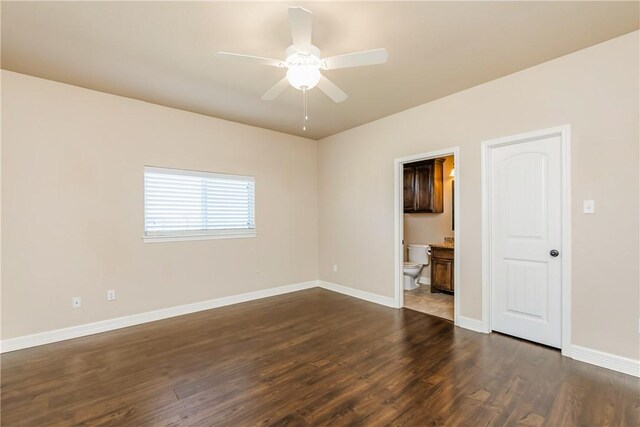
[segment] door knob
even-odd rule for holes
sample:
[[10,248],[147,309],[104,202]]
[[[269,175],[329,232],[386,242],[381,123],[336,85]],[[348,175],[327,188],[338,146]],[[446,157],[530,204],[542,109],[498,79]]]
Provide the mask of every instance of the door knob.
[[550,251],[550,255],[553,257],[557,257],[559,255],[559,251],[555,249],[553,249]]

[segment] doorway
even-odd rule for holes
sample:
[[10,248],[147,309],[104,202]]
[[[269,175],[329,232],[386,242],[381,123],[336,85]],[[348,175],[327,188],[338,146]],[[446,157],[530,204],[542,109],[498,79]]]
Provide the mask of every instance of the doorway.
[[569,125],[484,142],[482,148],[483,163],[483,318],[488,332],[495,331],[562,349],[568,349],[570,326],[570,220]]
[[404,307],[449,320],[457,324],[457,318],[460,289],[459,273],[460,265],[459,250],[461,242],[458,227],[460,211],[459,206],[460,182],[459,148],[455,147],[447,149],[418,154],[396,159],[394,163],[395,169],[395,222],[396,260],[395,301],[398,308]]

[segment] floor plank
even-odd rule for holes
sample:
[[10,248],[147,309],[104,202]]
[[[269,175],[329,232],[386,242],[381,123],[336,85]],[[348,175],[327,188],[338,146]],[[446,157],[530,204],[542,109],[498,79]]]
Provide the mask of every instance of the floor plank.
[[320,289],[313,289],[236,305],[1,355],[1,382],[2,426],[82,425],[87,426],[173,426],[334,425],[569,426],[640,426],[640,384],[639,379],[564,358],[556,350],[498,334],[485,335],[457,328],[448,322],[408,309],[395,310]]

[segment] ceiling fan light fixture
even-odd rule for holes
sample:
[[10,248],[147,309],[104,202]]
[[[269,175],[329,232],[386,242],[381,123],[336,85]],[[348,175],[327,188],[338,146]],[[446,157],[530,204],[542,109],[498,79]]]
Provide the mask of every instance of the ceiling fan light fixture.
[[286,52],[286,66],[288,69],[286,76],[289,83],[295,88],[299,90],[309,90],[316,86],[321,78],[320,71],[320,50],[311,44],[309,53],[303,53],[296,50],[295,46],[291,45]]
[[299,90],[309,90],[316,86],[320,79],[321,75],[318,67],[311,65],[293,65],[295,66],[290,66],[286,74],[288,82],[295,88]]

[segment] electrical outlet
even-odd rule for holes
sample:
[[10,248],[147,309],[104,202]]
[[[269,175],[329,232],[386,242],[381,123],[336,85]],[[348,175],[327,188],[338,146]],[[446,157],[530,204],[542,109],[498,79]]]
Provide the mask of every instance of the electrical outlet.
[[72,300],[72,308],[80,308],[81,306],[81,297],[73,297]]
[[107,300],[110,301],[114,301],[116,298],[115,290],[112,289],[107,291]]
[[588,214],[594,214],[595,212],[595,201],[593,200],[584,200],[583,203],[583,213]]
[[333,265],[333,272],[338,272],[338,265]]

